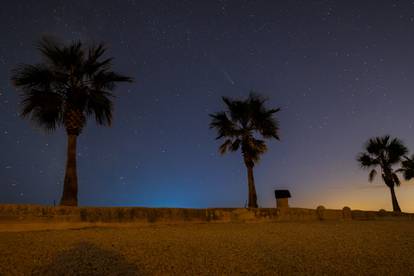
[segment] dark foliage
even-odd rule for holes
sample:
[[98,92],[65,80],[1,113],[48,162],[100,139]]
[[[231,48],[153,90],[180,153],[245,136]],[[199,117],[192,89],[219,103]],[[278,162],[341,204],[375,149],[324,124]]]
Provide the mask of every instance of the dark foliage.
[[94,116],[97,123],[101,125],[110,125],[112,120],[112,102],[114,86],[120,82],[129,82],[133,79],[111,71],[112,59],[103,57],[107,49],[102,44],[86,46],[79,42],[73,42],[68,45],[63,45],[54,39],[45,37],[38,43],[38,48],[42,55],[43,62],[35,65],[23,64],[14,70],[12,78],[14,85],[21,89],[21,96],[22,116],[27,117],[45,129],[51,131],[64,124],[65,114],[72,110],[79,112],[85,117]]
[[[280,111],[280,108],[274,109],[267,109],[264,105],[266,100],[262,97],[251,92],[249,96],[246,100],[232,100],[223,96],[223,100],[227,107],[227,111],[218,112],[210,115],[212,119],[210,127],[216,129],[218,134],[217,139],[225,139],[219,150],[222,155],[228,151],[233,151],[241,150],[246,162],[253,166],[259,160],[261,155],[267,151],[267,147],[264,140],[273,138],[279,140],[279,124],[276,118],[274,118],[274,114]],[[260,136],[262,139],[256,138]]]

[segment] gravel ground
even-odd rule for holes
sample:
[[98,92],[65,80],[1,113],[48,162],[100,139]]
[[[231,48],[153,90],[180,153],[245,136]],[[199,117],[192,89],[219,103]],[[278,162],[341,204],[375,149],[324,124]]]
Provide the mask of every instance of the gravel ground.
[[378,221],[343,222],[279,223],[244,223],[152,225],[124,228],[91,228],[85,229],[24,232],[0,232],[0,275],[171,275],[227,275],[231,274],[260,275],[311,275],[316,274],[335,275],[405,275],[414,274],[414,222]]

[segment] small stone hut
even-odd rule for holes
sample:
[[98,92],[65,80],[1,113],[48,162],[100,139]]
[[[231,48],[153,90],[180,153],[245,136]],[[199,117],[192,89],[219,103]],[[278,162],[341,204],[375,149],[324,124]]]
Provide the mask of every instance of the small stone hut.
[[287,208],[289,207],[288,200],[291,196],[289,190],[275,190],[276,203],[276,207],[279,208]]

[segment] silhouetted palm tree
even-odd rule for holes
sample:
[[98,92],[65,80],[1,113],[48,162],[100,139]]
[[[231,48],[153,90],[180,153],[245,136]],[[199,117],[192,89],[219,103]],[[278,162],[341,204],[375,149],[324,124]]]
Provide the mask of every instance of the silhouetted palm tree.
[[268,109],[264,107],[265,99],[260,96],[251,93],[246,100],[232,100],[223,96],[223,100],[227,107],[226,111],[219,112],[209,115],[213,118],[210,124],[210,128],[216,128],[218,135],[217,139],[225,139],[223,144],[219,148],[221,155],[229,151],[236,152],[240,147],[243,157],[243,159],[247,169],[249,198],[248,199],[248,207],[253,208],[257,208],[257,197],[254,180],[253,171],[254,166],[259,160],[261,155],[267,151],[267,147],[264,140],[255,137],[261,136],[265,139],[269,139],[274,138],[279,140],[279,122],[272,116],[281,109]]
[[402,163],[402,167],[397,171],[400,172],[403,174],[404,179],[408,181],[414,178],[414,156],[413,154],[410,158],[405,156],[401,163]]
[[78,182],[77,184],[76,155],[77,137],[85,126],[88,117],[94,116],[98,125],[110,125],[112,120],[113,99],[113,93],[116,83],[133,81],[132,79],[111,71],[112,63],[112,58],[104,58],[106,48],[101,44],[87,47],[80,42],[73,42],[68,45],[63,45],[51,38],[42,38],[38,46],[43,59],[42,63],[31,65],[25,64],[18,67],[13,73],[12,80],[15,86],[22,90],[22,98],[21,103],[22,111],[21,115],[28,118],[47,131],[52,131],[61,126],[65,127],[68,136],[66,169],[63,192],[60,205],[77,206]]
[[408,149],[405,146],[402,141],[396,138],[391,139],[387,134],[386,136],[372,138],[366,143],[365,152],[360,153],[357,159],[362,168],[371,169],[369,176],[369,181],[372,182],[377,173],[375,168],[379,167],[381,171],[381,175],[383,180],[386,185],[390,189],[392,201],[393,211],[397,212],[401,212],[395,193],[394,187],[400,185],[400,181],[393,167],[401,162],[403,157],[408,153]]

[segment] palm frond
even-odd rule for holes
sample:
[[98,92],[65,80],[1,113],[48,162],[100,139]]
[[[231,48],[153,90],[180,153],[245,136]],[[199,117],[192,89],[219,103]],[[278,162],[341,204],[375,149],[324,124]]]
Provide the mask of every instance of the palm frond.
[[274,138],[279,140],[279,124],[278,120],[274,117],[273,118],[274,114],[280,111],[280,108],[272,109],[267,109],[265,106],[266,98],[259,95],[252,91],[249,95],[247,101],[249,109],[250,127],[261,134],[265,138]]
[[36,64],[34,65],[24,64],[19,66],[13,70],[11,79],[14,85],[18,87],[22,87],[23,89],[28,88],[29,90],[32,88],[41,88],[45,89],[49,87],[54,80],[54,75],[52,71],[48,67],[43,64]]
[[99,45],[94,45],[89,47],[87,57],[85,60],[84,65],[84,70],[87,75],[92,76],[95,74],[100,71],[105,71],[103,72],[110,70],[110,69],[112,65],[113,58],[107,58],[103,59],[103,55],[104,55],[107,49],[106,48],[103,44],[97,44]]
[[222,153],[222,155],[226,153],[231,146],[232,144],[232,140],[228,139],[219,147],[219,151],[221,155]]
[[237,151],[240,147],[241,141],[240,139],[236,139],[232,142],[230,150],[234,152]]
[[102,71],[104,70],[97,72],[92,78],[92,84],[95,88],[96,89],[103,89],[114,90],[115,87],[117,83],[124,82],[133,82],[132,78],[118,74],[114,72],[110,71]]
[[248,159],[253,161],[255,163],[259,161],[260,160],[260,156],[266,152],[267,151],[267,147],[265,141],[257,139],[251,137],[249,138],[244,140],[242,145],[242,149],[243,155],[245,155]]
[[402,167],[396,172],[398,172],[403,174],[404,179],[408,181],[414,178],[414,155],[412,155],[411,158],[405,156],[403,161],[401,163]]
[[40,91],[33,89],[31,91],[26,93],[22,95],[23,98],[21,102],[22,109],[21,116],[24,117],[28,117],[36,124],[48,131],[52,131],[62,124],[63,120],[63,106],[64,100],[61,95],[52,92],[46,91]]
[[49,65],[49,66],[53,66],[58,68],[62,66],[62,59],[63,55],[62,48],[62,44],[57,38],[50,36],[43,36],[39,42],[38,43],[37,47],[40,52],[41,52],[42,56],[44,59],[45,63]]
[[408,150],[404,144],[400,139],[396,138],[395,138],[391,140],[387,146],[387,150],[388,162],[391,164],[395,164],[400,162],[403,156],[405,156],[408,152]]
[[396,186],[400,186],[401,183],[399,179],[397,174],[396,173],[392,173],[392,177],[393,181]]
[[281,109],[277,108],[279,109],[267,110],[260,110],[260,112],[255,113],[252,119],[252,124],[253,128],[257,130],[264,138],[274,138],[278,140],[280,140],[279,133],[279,123],[277,119],[273,117],[273,114],[279,111]]
[[364,153],[360,153],[357,157],[357,160],[362,168],[369,168],[374,167],[380,164],[377,158],[373,158],[372,156],[367,153],[363,152]]
[[223,96],[223,100],[227,106],[231,121],[235,124],[240,124],[242,128],[246,128],[249,118],[250,113],[249,112],[249,107],[247,101],[233,100],[229,98]]
[[101,90],[90,90],[87,100],[86,107],[86,115],[94,115],[96,122],[100,125],[111,125],[112,121],[113,102],[112,101],[113,95],[109,92]]
[[241,130],[237,128],[237,127],[228,117],[226,113],[227,112],[216,112],[218,113],[210,114],[210,116],[212,120],[210,124],[210,128],[215,128],[218,134],[217,138],[215,139],[220,139],[224,137],[231,137],[231,138],[239,136],[241,134]]
[[374,169],[372,169],[369,174],[369,182],[372,182],[375,178],[376,174],[377,176],[377,171]]

